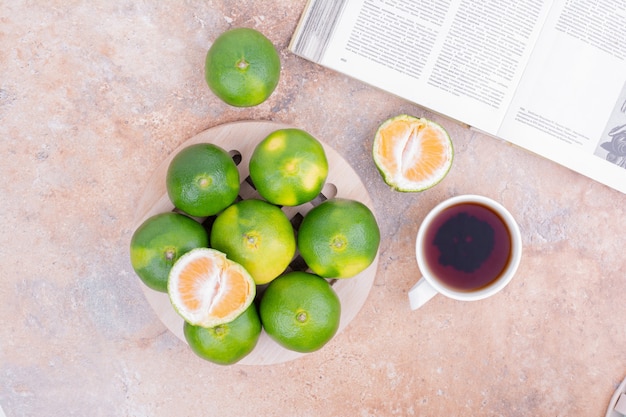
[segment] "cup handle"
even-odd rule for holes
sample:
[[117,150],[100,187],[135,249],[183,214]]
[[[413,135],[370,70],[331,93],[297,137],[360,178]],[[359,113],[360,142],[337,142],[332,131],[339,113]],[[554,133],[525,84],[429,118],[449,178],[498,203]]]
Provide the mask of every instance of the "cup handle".
[[415,310],[422,306],[431,299],[438,293],[436,289],[432,287],[423,276],[408,292],[411,310]]

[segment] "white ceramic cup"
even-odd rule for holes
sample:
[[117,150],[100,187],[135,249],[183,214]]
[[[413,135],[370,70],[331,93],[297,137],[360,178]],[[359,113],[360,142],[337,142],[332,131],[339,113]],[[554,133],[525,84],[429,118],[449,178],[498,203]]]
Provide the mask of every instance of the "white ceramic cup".
[[[497,202],[487,197],[476,195],[460,195],[446,200],[439,204],[427,214],[419,228],[416,239],[416,255],[417,263],[422,275],[420,279],[408,292],[411,309],[416,310],[438,294],[442,294],[455,300],[468,301],[480,300],[495,294],[505,287],[515,275],[521,259],[522,251],[521,233],[517,224],[510,212]],[[510,249],[508,253],[508,258],[498,276],[487,284],[474,289],[459,289],[445,283],[445,279],[437,275],[445,272],[435,272],[426,261],[426,246],[434,243],[427,242],[426,237],[433,226],[438,228],[437,223],[442,221],[440,216],[445,216],[461,204],[467,203],[485,207],[498,216],[508,231],[510,242]]]

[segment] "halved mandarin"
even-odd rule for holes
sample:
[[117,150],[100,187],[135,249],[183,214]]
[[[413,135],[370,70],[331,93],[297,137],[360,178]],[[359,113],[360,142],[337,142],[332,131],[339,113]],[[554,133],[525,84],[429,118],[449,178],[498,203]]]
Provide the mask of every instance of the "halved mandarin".
[[373,146],[373,159],[385,182],[396,190],[407,192],[421,191],[431,188],[442,180],[451,168],[454,153],[451,139],[445,129],[433,121],[408,115],[399,115],[385,121],[378,129],[375,136]]
[[182,318],[190,324],[209,328],[231,322],[247,309],[253,301],[256,294],[256,287],[253,279],[243,266],[228,259],[224,253],[210,248],[198,248],[192,250],[184,255],[175,263],[170,272],[168,282],[168,293],[173,307]]

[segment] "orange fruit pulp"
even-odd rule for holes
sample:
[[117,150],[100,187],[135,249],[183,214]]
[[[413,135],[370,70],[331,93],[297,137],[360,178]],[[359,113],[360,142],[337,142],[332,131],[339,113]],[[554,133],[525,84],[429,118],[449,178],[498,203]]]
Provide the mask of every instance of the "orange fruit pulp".
[[375,135],[373,146],[373,159],[386,183],[396,190],[406,192],[426,190],[440,182],[447,174],[451,167],[453,158],[453,147],[451,139],[443,127],[432,121],[407,115],[399,115],[384,122],[378,129]]
[[211,248],[197,248],[184,255],[175,263],[170,272],[168,283],[168,293],[173,307],[187,323],[204,327],[211,327],[230,322],[240,315],[253,301],[256,294],[256,287],[252,278],[242,266],[228,259],[225,254]]

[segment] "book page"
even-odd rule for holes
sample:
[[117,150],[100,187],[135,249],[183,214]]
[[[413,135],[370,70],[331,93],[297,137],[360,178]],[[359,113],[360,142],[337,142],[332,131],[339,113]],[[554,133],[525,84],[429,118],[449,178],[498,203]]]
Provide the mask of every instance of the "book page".
[[[495,134],[506,112],[550,5],[550,0],[432,0],[413,1],[403,0],[311,0],[291,47],[295,53],[396,95],[490,133]],[[327,16],[332,8],[337,18],[315,19],[314,16]]]
[[624,192],[626,188],[626,2],[610,0],[557,0],[553,14],[548,18],[540,42],[536,47],[505,121],[496,135],[562,164]]

